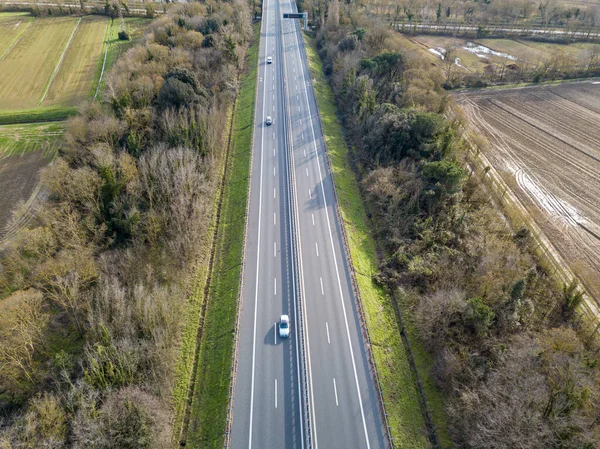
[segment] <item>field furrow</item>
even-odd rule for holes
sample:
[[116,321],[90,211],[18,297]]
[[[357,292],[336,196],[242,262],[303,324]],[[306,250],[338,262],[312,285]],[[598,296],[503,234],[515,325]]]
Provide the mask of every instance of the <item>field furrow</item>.
[[457,95],[457,100],[464,108],[474,129],[487,137],[491,145],[486,156],[530,212],[533,218],[582,281],[596,301],[600,300],[600,194],[600,84],[585,82],[547,87],[491,91],[480,91]]

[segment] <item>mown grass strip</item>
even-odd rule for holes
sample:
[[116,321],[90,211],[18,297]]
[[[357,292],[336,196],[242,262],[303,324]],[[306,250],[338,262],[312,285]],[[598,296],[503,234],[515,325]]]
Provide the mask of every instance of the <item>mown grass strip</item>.
[[[373,282],[373,277],[378,271],[377,248],[360,190],[357,178],[349,162],[349,151],[337,113],[337,109],[333,93],[322,70],[322,63],[316,51],[314,40],[305,36],[307,52],[326,142],[342,216],[348,239],[349,248],[371,340],[373,354],[378,372],[392,436],[395,447],[426,448],[430,447],[416,383],[400,334],[393,300],[382,287]],[[430,382],[424,382],[427,396],[435,397],[436,411],[434,419],[436,426],[440,430],[443,447],[449,447],[442,405],[437,414],[440,395]],[[421,378],[428,377],[428,373],[420,373]],[[419,362],[418,366],[426,365]]]
[[202,336],[198,358],[198,364],[186,447],[223,448],[224,431],[227,419],[231,372],[243,251],[253,128],[257,73],[259,35],[260,27],[256,24],[254,41],[248,52],[246,73],[243,77],[236,102],[228,163],[215,250],[215,257]]
[[63,121],[72,116],[77,115],[77,108],[73,107],[54,106],[31,109],[26,109],[14,111],[0,111],[0,125],[14,124],[47,122],[58,121]]

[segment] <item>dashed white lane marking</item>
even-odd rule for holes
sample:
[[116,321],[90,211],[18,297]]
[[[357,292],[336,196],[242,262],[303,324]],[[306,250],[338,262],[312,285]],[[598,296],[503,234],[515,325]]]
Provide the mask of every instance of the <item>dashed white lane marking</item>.
[[275,95],[273,95],[273,100],[275,100]]
[[330,344],[330,336],[329,331],[328,322],[326,322],[326,328],[327,334],[328,344]]
[[300,105],[298,108],[299,113],[301,110]]
[[[274,326],[274,344],[277,345],[277,324],[275,321]],[[276,380],[275,381],[276,383]]]
[[277,168],[273,167],[273,175],[276,176],[276,169]]
[[320,277],[320,282],[321,292],[323,296],[324,294],[324,290],[322,277]]
[[273,134],[273,138],[275,141],[276,137],[275,133],[273,133]]
[[276,297],[277,293],[277,280],[278,279],[274,278],[274,294]]
[[302,131],[301,136],[302,140],[304,140],[304,135]]
[[302,124],[302,118],[300,118],[300,124]]
[[273,111],[275,111],[275,105],[273,105]]
[[304,148],[303,152],[305,157],[306,157],[306,151]]
[[276,257],[277,250],[276,247],[276,242],[274,242],[274,257]]
[[309,176],[309,172],[307,167],[306,169],[306,173],[307,177]]
[[275,408],[277,408],[277,379],[275,379]]
[[312,215],[312,223],[314,227],[315,225],[315,223],[314,214],[310,214]]
[[311,189],[309,187],[309,199],[312,199]]
[[316,251],[317,257],[319,257],[319,253],[318,244],[319,243],[315,242]]
[[335,395],[336,406],[339,406],[337,391],[335,378],[333,378],[334,393]]
[[272,221],[274,221],[274,225],[276,225],[276,213],[274,213],[273,216],[274,220]]
[[274,200],[276,197],[276,188],[274,188],[273,190]]

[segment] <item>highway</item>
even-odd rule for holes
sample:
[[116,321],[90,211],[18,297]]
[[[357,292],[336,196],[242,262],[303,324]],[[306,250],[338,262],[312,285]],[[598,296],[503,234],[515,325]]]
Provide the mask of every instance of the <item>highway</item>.
[[[299,24],[295,19],[282,19],[283,12],[296,12],[295,5],[286,0],[264,0],[263,6],[250,193],[244,267],[237,364],[230,443],[231,448],[265,449],[276,448],[381,448],[386,447],[377,393],[371,375],[335,209],[333,183],[327,168],[324,144]],[[291,337],[282,341],[277,334],[277,321],[283,312],[291,317]],[[274,117],[271,127],[264,124],[267,116]],[[301,310],[302,322],[298,321],[297,310]],[[273,64],[265,63],[268,56],[273,58]]]

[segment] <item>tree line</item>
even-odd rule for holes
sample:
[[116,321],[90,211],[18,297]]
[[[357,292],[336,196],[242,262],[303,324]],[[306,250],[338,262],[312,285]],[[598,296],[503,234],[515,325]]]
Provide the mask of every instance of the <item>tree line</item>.
[[359,177],[381,250],[380,273],[375,279],[403,299],[417,322],[420,337],[435,360],[431,374],[445,397],[449,431],[457,448],[596,448],[600,439],[600,373],[598,369],[598,349],[585,340],[575,311],[583,296],[576,285],[561,286],[549,273],[543,261],[533,256],[535,243],[526,228],[513,230],[497,209],[478,176],[468,166],[462,118],[449,110],[453,102],[444,89],[445,76],[421,58],[417,51],[403,48],[400,38],[383,23],[358,14],[354,7],[332,0],[316,33],[317,47],[335,95],[351,153],[351,161]]
[[149,25],[141,42],[124,53],[108,75],[103,101],[82,106],[80,114],[70,120],[57,160],[40,174],[49,195],[28,225],[17,234],[0,256],[0,448],[166,448],[172,443],[172,393],[188,296],[194,282],[195,264],[209,226],[218,183],[215,166],[224,156],[227,115],[238,87],[238,76],[252,32],[249,7],[244,1],[179,4]]

